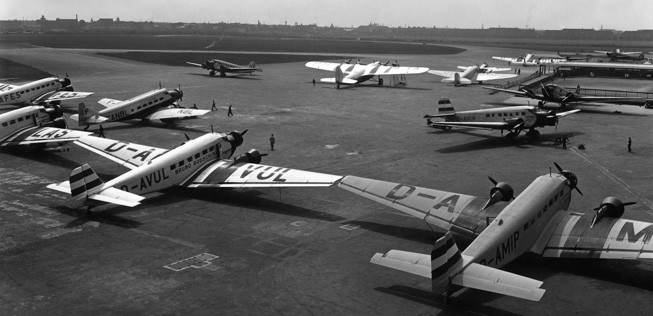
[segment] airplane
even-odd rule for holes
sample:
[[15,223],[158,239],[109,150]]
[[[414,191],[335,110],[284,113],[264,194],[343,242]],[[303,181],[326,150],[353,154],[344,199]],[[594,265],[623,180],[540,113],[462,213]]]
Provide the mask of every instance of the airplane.
[[209,74],[211,76],[215,76],[217,71],[221,77],[226,77],[226,73],[237,73],[235,74],[249,73],[251,76],[253,72],[258,71],[262,71],[262,69],[256,67],[256,63],[252,60],[248,66],[243,66],[232,63],[226,61],[216,59],[208,60],[201,64],[189,62],[185,62],[188,64],[206,69],[210,71]]
[[523,88],[520,90],[512,90],[483,86],[482,88],[491,90],[504,92],[513,94],[517,96],[524,96],[533,99],[540,100],[538,105],[542,106],[549,102],[557,103],[564,108],[568,103],[587,102],[619,103],[626,102],[632,102],[638,100],[643,103],[646,101],[640,97],[611,97],[589,96],[582,96],[580,93],[580,86],[573,92],[554,84],[549,84],[545,85],[541,84],[541,94],[536,93],[531,89]]
[[616,50],[608,51],[596,51],[594,52],[604,54],[612,60],[644,60],[645,56],[643,52],[630,52],[622,51],[619,49],[614,49]]
[[383,80],[379,77],[382,75],[397,75],[420,74],[425,73],[430,69],[426,67],[414,67],[392,66],[383,65],[378,60],[368,64],[362,64],[358,63],[354,64],[347,62],[338,63],[330,62],[311,61],[306,63],[305,66],[311,68],[335,72],[334,78],[321,78],[320,82],[335,83],[337,89],[342,84],[354,85],[371,79],[376,76],[379,76],[378,84],[382,86]]
[[[403,184],[351,176],[344,177],[339,183],[339,187],[423,220],[432,228],[447,233],[436,241],[433,250],[429,255],[396,250],[375,254],[371,259],[372,263],[432,279],[432,291],[437,294],[446,293],[447,303],[451,294],[460,289],[467,287],[535,301],[539,301],[545,293],[543,282],[499,269],[527,252],[555,258],[622,259],[653,259],[653,223],[623,219],[624,207],[634,202],[624,203],[613,197],[607,197],[593,213],[584,214],[568,210],[573,189],[582,195],[578,187],[578,179],[571,171],[565,170],[554,162],[558,173],[549,173],[538,177],[516,197],[510,184],[489,178],[494,185],[488,198],[478,197]],[[463,252],[458,249],[452,233],[460,240],[466,240],[471,242]]]
[[512,68],[503,68],[489,67],[485,62],[484,64],[471,66],[459,66],[457,67],[463,71],[456,72],[452,71],[430,70],[428,72],[435,75],[445,77],[442,82],[454,83],[457,86],[462,85],[466,85],[474,83],[482,83],[485,81],[514,78],[518,76],[518,74],[499,74],[494,72],[508,71]]
[[541,64],[552,63],[559,62],[568,60],[565,58],[544,56],[540,57],[536,57],[532,54],[527,54],[525,57],[521,56],[517,58],[492,56],[492,58],[498,60],[507,61],[509,65],[513,64],[519,66],[527,67],[538,66]]
[[46,187],[71,195],[70,206],[76,208],[87,206],[87,213],[94,206],[104,203],[109,203],[131,207],[138,205],[145,198],[143,195],[173,187],[196,188],[253,188],[276,187],[325,187],[330,186],[343,177],[338,176],[259,164],[264,155],[253,149],[235,159],[230,159],[237,147],[242,144],[245,131],[241,133],[235,131],[227,134],[210,132],[194,139],[187,138],[185,143],[173,149],[166,149],[90,136],[80,138],[74,144],[103,156],[131,170],[105,183],[97,175],[87,163],[71,171],[69,181],[51,185]]
[[191,118],[206,114],[210,110],[205,110],[182,108],[175,105],[175,102],[182,99],[183,93],[180,89],[168,90],[164,88],[159,88],[139,95],[124,101],[116,100],[105,98],[97,102],[106,108],[98,112],[82,103],[79,104],[79,109],[78,114],[71,115],[70,118],[78,122],[78,126],[97,124],[133,119],[154,120],[160,120],[165,123],[170,123],[179,119]]
[[60,102],[66,100],[84,98],[94,93],[90,92],[74,92],[69,78],[48,77],[46,78],[30,82],[20,85],[0,84],[0,105],[20,105],[24,106],[28,105],[49,104],[60,104]]
[[48,106],[50,107],[38,106],[30,106],[19,108],[15,110],[0,114],[0,147],[27,146],[45,148],[51,145],[59,146],[92,133],[66,129],[66,123],[63,117],[63,112],[60,105]]
[[[522,130],[528,129],[527,135],[531,137],[537,137],[540,133],[534,128],[548,126],[557,126],[559,118],[564,117],[579,112],[579,109],[558,113],[551,111],[546,111],[534,106],[512,106],[456,112],[449,99],[443,98],[438,101],[439,107],[439,114],[435,115],[425,115],[428,125],[435,128],[450,129],[453,127],[461,127],[495,129],[506,130],[510,131],[506,137],[517,137]],[[441,118],[445,121],[433,121],[432,118]]]

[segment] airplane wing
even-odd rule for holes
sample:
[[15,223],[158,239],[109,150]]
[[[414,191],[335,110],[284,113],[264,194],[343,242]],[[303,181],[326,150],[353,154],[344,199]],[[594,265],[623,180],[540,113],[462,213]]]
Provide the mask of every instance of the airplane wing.
[[558,214],[544,232],[533,251],[545,257],[583,258],[618,259],[653,259],[653,245],[650,241],[653,236],[653,223],[608,217],[602,219],[592,227],[591,226],[594,214],[584,214],[572,212]]
[[505,206],[505,202],[498,202],[491,207],[497,207],[491,211],[490,209],[482,210],[489,199],[484,198],[396,183],[389,182],[353,176],[346,176],[337,184],[340,188],[393,208],[407,214],[427,221],[445,230],[450,230],[453,226],[469,236],[475,236],[480,232],[476,230],[485,224],[486,216],[494,211],[498,211]]
[[189,109],[185,108],[165,108],[156,111],[149,115],[144,119],[153,120],[177,119],[190,118],[200,116],[210,112],[210,110]]
[[645,98],[639,97],[603,97],[585,96],[581,96],[579,97],[575,97],[573,101],[590,102],[616,103],[625,102],[640,101],[640,99],[643,104],[645,102]]
[[[357,82],[356,80],[345,78],[341,79],[341,81],[342,84],[356,84]],[[334,78],[321,78],[320,80],[321,82],[332,83],[336,83],[336,79]]]
[[429,70],[428,73],[447,78],[453,78],[457,72],[453,71],[432,70],[431,70]]
[[513,69],[511,68],[505,68],[489,67],[485,67],[487,68],[483,68],[488,72],[498,72],[509,71]]
[[201,67],[203,68],[204,66],[201,64],[189,62],[186,62],[186,63],[194,66]]
[[104,98],[100,100],[99,99],[98,103],[103,106],[108,108],[112,108],[121,104],[124,101],[118,100],[117,100],[106,98]]
[[387,66],[379,65],[378,67],[366,68],[366,70],[362,76],[371,75],[397,75],[420,74],[425,73],[430,69],[426,67],[413,67],[391,66]]
[[4,84],[0,83],[0,92],[3,92],[11,90],[17,87],[19,87],[14,85],[8,84]]
[[560,118],[576,113],[582,111],[579,109],[574,109],[576,110],[572,110],[564,112],[560,112],[555,114],[558,118]]
[[254,71],[260,71],[262,70],[258,68],[242,67],[230,67],[232,68],[227,68],[226,67],[225,72],[234,73],[245,73],[249,72],[250,73]]
[[503,129],[508,130],[513,128],[519,122],[501,121],[503,122],[431,122],[430,126],[437,127],[464,127],[475,128],[496,129]]
[[527,95],[526,92],[517,90],[504,89],[486,86],[482,86],[482,88],[490,90],[497,91],[514,94],[514,95],[521,96],[525,96]]
[[92,134],[91,132],[87,132],[51,127],[31,127],[16,133],[0,141],[0,146],[13,146],[39,144],[57,144],[74,141],[82,137]]
[[91,136],[86,136],[75,141],[74,144],[107,158],[127,168],[132,169],[144,164],[153,159],[168,151],[169,150],[160,148],[132,143],[126,143],[121,141]]
[[311,61],[313,62],[308,62],[304,65],[307,67],[322,70],[331,71],[335,71],[336,68],[341,65],[350,65],[348,64],[329,62],[321,62]]
[[51,102],[68,100],[85,98],[93,94],[93,92],[88,92],[66,91],[58,91],[51,94],[47,94],[35,100],[37,102]]
[[518,59],[514,58],[506,57],[502,57],[492,56],[493,59],[505,61],[512,62],[514,62]]
[[333,185],[343,177],[341,176],[312,172],[294,169],[257,164],[249,163],[240,163],[234,164],[232,160],[219,160],[205,168],[202,172],[187,180],[183,185],[192,188],[240,188],[283,187],[327,187]]
[[496,80],[513,78],[519,76],[516,74],[508,74],[488,73],[479,73],[476,78],[477,81],[485,81]]

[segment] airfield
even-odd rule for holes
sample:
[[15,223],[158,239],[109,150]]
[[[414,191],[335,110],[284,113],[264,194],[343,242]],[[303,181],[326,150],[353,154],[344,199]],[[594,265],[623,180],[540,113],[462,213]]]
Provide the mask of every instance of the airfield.
[[[111,161],[71,144],[66,152],[1,152],[0,173],[0,315],[82,314],[215,315],[315,315],[336,314],[470,315],[651,314],[650,299],[653,292],[653,265],[649,262],[543,259],[536,255],[524,256],[502,269],[542,281],[547,292],[539,303],[468,289],[456,293],[450,306],[432,294],[430,280],[368,263],[373,254],[394,249],[428,253],[436,236],[424,222],[335,187],[323,189],[171,190],[154,195],[136,208],[101,206],[90,215],[66,207],[66,195],[44,188],[48,184],[67,180],[71,169],[88,162],[104,181],[128,171]],[[267,154],[263,164],[341,175],[353,175],[487,197],[492,186],[487,176],[510,183],[517,195],[539,175],[549,173],[554,161],[577,175],[583,196],[574,193],[569,211],[591,212],[607,195],[638,203],[627,208],[624,218],[653,222],[653,117],[583,112],[563,118],[557,127],[540,128],[541,136],[537,141],[522,135],[511,141],[496,131],[475,130],[441,131],[427,126],[423,115],[437,113],[437,99],[448,97],[457,111],[476,109],[482,104],[500,104],[511,96],[504,94],[490,95],[478,85],[458,87],[440,82],[441,77],[428,74],[409,76],[406,88],[378,87],[373,83],[336,89],[334,85],[318,83],[320,77],[331,77],[332,73],[306,68],[303,61],[259,64],[263,71],[251,76],[209,77],[207,71],[193,67],[155,64],[95,54],[123,51],[37,47],[7,47],[0,49],[0,57],[60,76],[68,73],[76,90],[96,92],[84,102],[98,109],[99,98],[126,99],[162,85],[171,89],[180,86],[184,93],[182,106],[209,109],[214,99],[219,110],[168,129],[163,124],[117,123],[103,125],[107,138],[170,149],[213,128],[217,131],[248,130],[236,156],[254,147]],[[462,53],[435,55],[354,55],[346,51],[322,59],[339,62],[341,56],[360,57],[363,62],[398,59],[402,66],[421,66],[450,71],[458,66],[488,62],[491,66],[508,67],[490,56],[519,56],[528,52],[515,49],[465,46]],[[598,78],[568,78],[560,85],[653,91],[653,81]],[[571,142],[567,151],[553,143],[557,137],[568,137]],[[1,82],[26,82],[28,78],[2,76]],[[276,135],[275,151],[269,151],[269,134]],[[632,137],[633,151],[627,152],[627,137]],[[227,105],[233,105],[234,117],[227,117]],[[536,69],[522,68],[522,77]],[[76,110],[76,103],[67,105],[68,110]]]

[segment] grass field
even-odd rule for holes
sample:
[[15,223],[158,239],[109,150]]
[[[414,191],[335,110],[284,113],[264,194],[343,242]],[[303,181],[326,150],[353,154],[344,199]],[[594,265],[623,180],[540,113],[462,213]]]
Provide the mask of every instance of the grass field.
[[176,66],[185,65],[186,61],[198,63],[215,58],[242,65],[247,65],[251,60],[259,64],[299,62],[317,60],[336,60],[340,59],[344,60],[352,58],[355,56],[337,56],[286,54],[265,54],[249,53],[245,54],[235,53],[217,53],[213,52],[209,53],[179,52],[154,52],[130,51],[122,53],[97,53],[101,55],[158,64]]

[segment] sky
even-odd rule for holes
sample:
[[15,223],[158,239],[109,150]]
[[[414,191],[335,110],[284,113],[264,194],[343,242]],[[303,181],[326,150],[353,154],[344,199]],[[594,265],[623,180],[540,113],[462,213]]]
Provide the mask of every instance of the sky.
[[607,29],[626,30],[653,29],[653,1],[649,0],[406,0],[402,1],[378,0],[190,0],[183,1],[175,0],[1,0],[0,20],[36,20],[43,16],[50,21],[59,18],[78,18],[88,21],[100,18],[119,18],[124,21],[191,22],[228,22],[278,24],[314,24],[325,26],[355,27],[372,23],[394,27],[411,26],[453,28],[510,27],[559,30],[564,28]]

